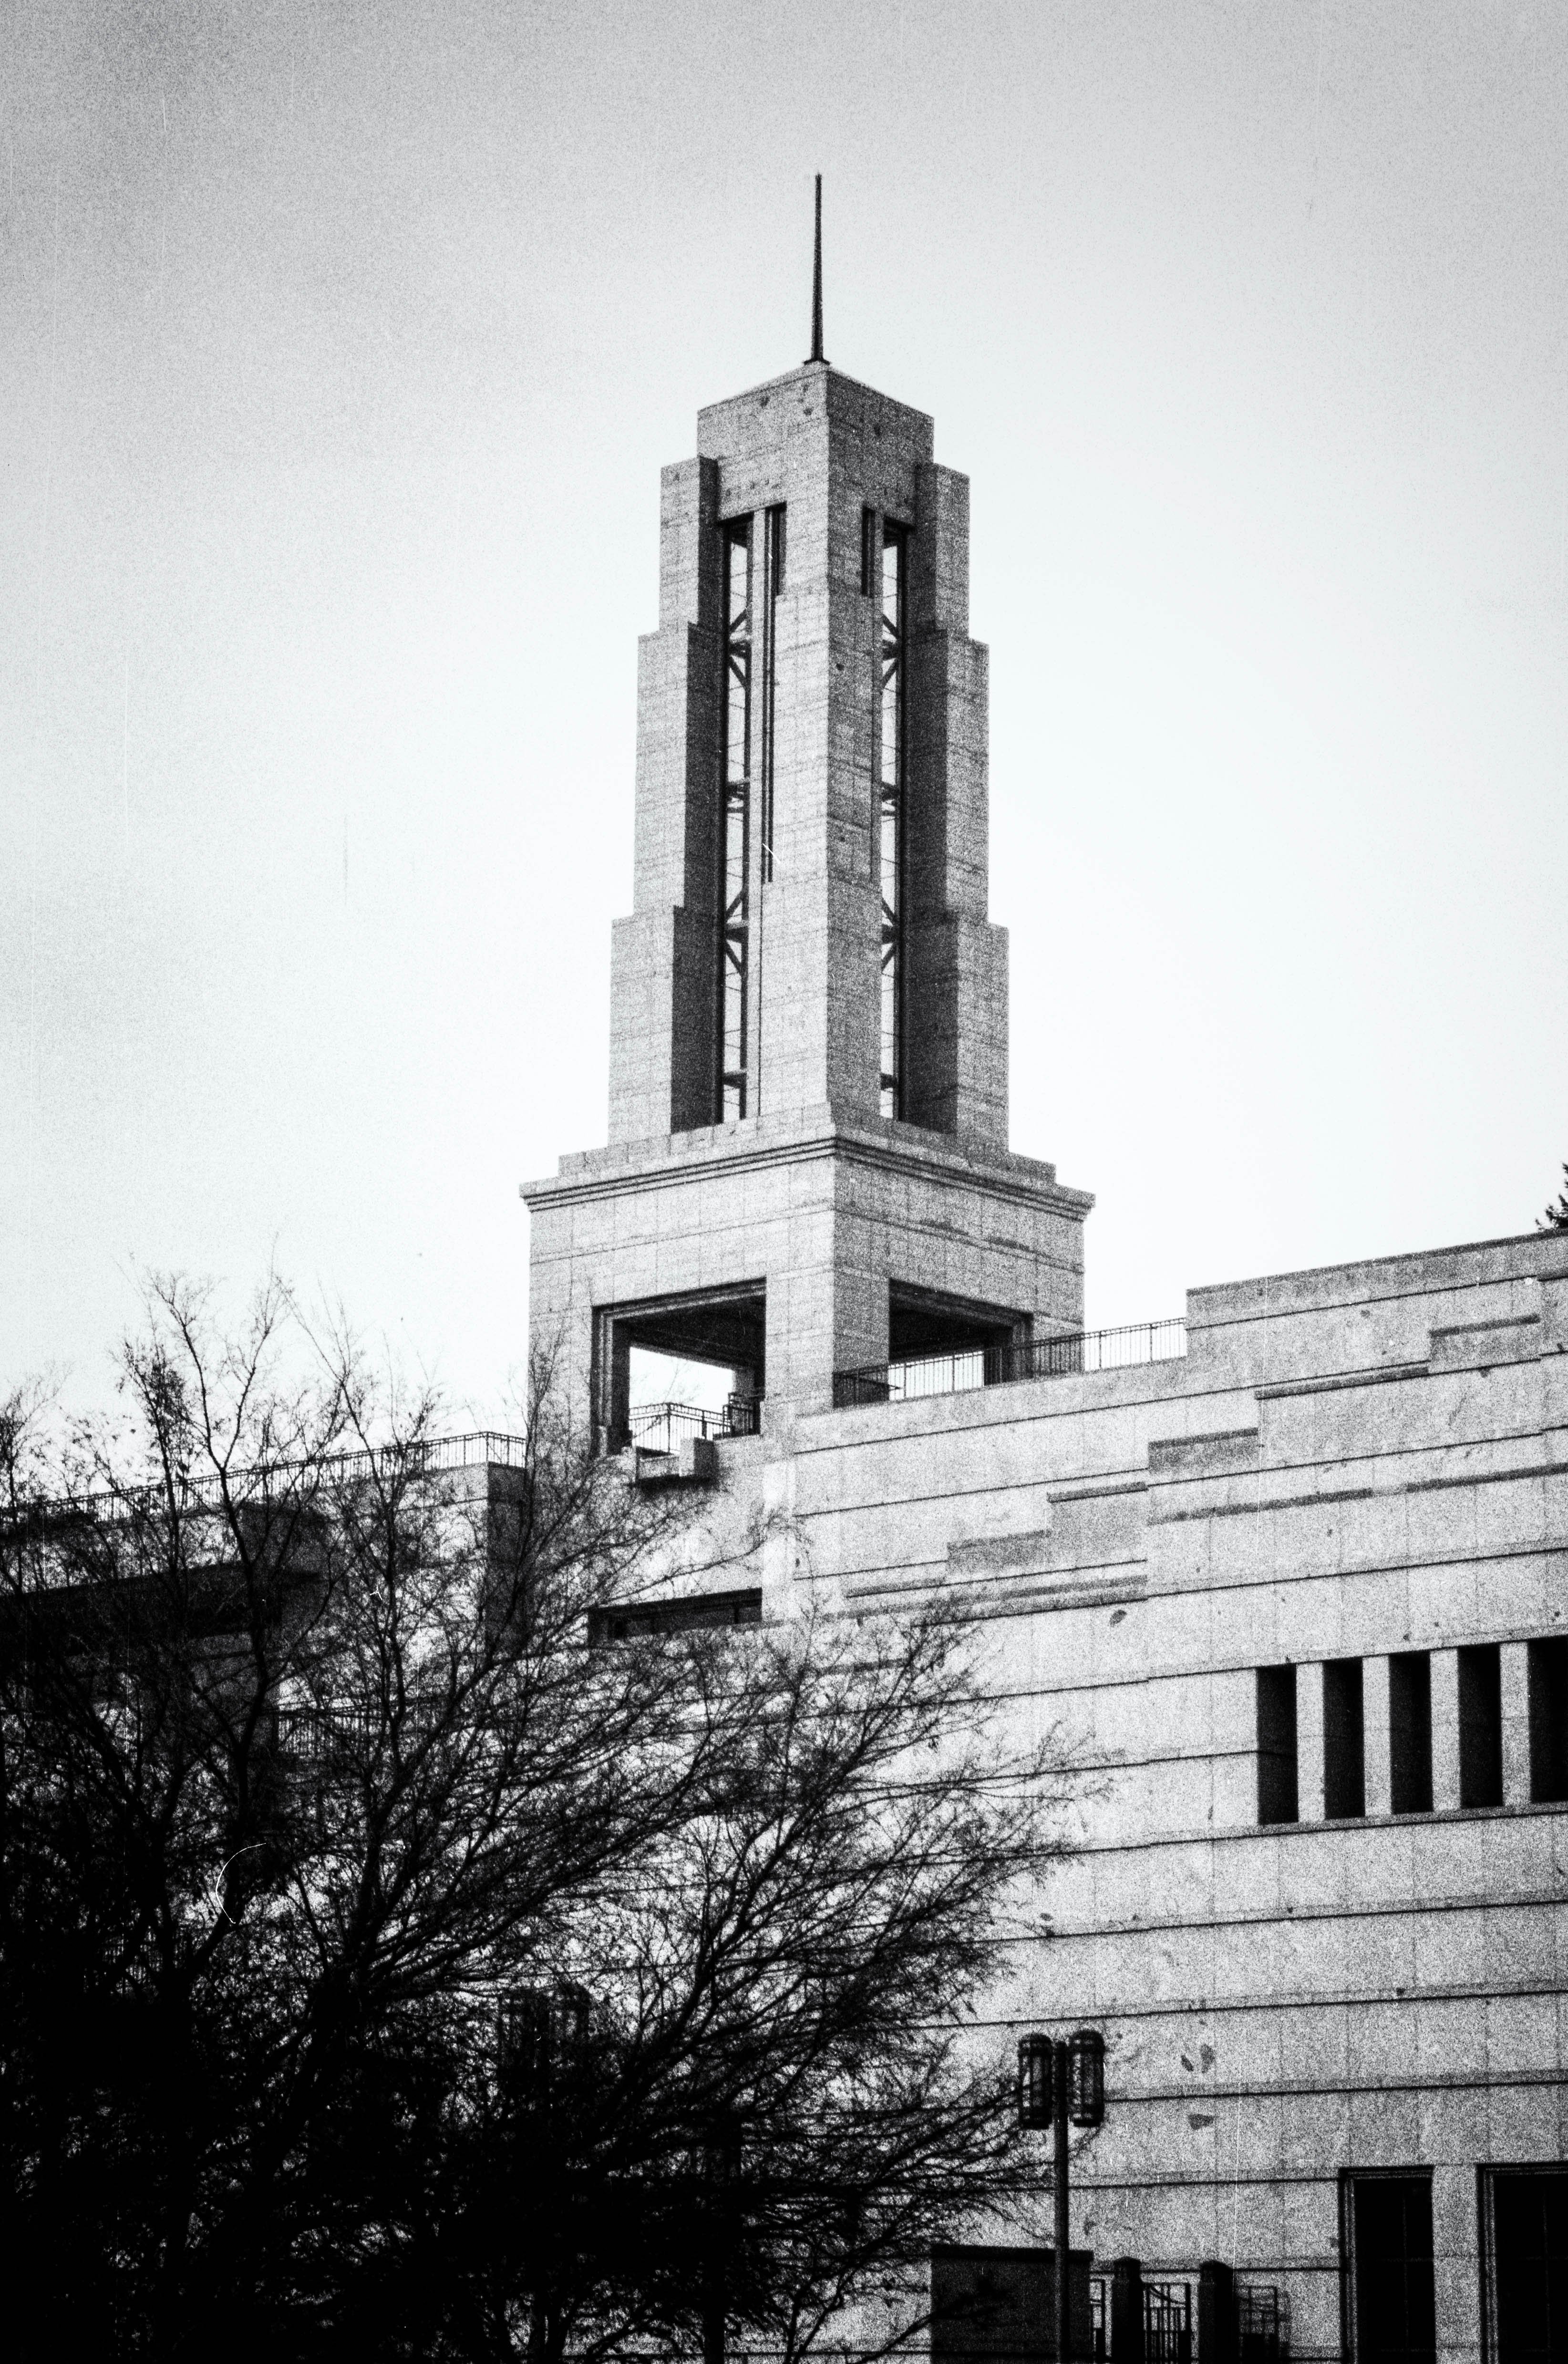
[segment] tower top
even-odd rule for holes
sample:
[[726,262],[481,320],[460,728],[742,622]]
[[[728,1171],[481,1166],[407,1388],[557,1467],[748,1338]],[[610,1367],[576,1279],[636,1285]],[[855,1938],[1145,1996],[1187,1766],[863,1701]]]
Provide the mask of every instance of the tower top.
[[822,258],[822,175],[818,172],[815,177],[815,224],[811,351],[807,358],[807,365],[824,362],[823,340]]

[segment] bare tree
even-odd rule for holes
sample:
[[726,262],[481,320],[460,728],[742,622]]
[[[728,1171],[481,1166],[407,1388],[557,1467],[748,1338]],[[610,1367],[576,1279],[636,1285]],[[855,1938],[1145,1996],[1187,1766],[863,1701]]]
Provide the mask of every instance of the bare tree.
[[42,1454],[21,1402],[0,1423],[0,1835],[4,1857],[4,2147],[12,2216],[53,2326],[118,2354],[247,2344],[303,2357],[350,2336],[363,2354],[556,2357],[716,2347],[728,2320],[795,2356],[860,2305],[856,2337],[870,2353],[909,2312],[866,2310],[867,2292],[905,2282],[933,2238],[1028,2187],[999,2060],[969,2023],[1040,1852],[1039,1765],[1009,1765],[992,1744],[959,1627],[931,1615],[895,1628],[823,1619],[590,1646],[608,1607],[667,1578],[681,1513],[574,1449],[537,1373],[521,1437],[452,1466],[432,1398],[381,1385],[339,1332],[303,1379],[288,1378],[286,1294],[269,1284],[239,1339],[225,1340],[200,1292],[166,1281],[122,1357],[124,1419]]
[[[1018,2140],[1008,2061],[973,2017],[1041,1865],[1041,1766],[1001,1759],[967,1666],[963,1628],[930,1611],[900,1628],[818,1621],[732,1635],[702,1710],[722,1776],[698,1812],[662,1840],[650,1881],[617,1892],[578,1935],[577,1972],[595,2012],[528,2046],[523,2085],[497,2113],[461,2211],[473,2254],[463,2289],[485,2288],[497,2323],[528,2307],[534,2356],[715,2352],[727,2322],[786,2359],[806,2354],[831,2330],[835,2346],[874,2356],[925,2322],[924,2264],[933,2242],[980,2214],[1013,2213],[1038,2190],[1039,2164]],[[509,2175],[489,2171],[495,2154],[517,2162]]]

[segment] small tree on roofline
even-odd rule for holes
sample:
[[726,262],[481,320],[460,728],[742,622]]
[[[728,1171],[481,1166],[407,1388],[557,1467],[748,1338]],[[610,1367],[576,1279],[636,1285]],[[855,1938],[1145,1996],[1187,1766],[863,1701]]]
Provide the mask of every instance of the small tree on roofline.
[[1554,1203],[1549,1204],[1536,1226],[1540,1231],[1568,1230],[1568,1161],[1562,1166],[1565,1186]]
[[436,1400],[387,1387],[339,1334],[302,1380],[287,1377],[288,1295],[269,1283],[239,1336],[224,1335],[203,1292],[165,1281],[121,1358],[124,1417],[51,1446],[21,1396],[0,1416],[0,2173],[49,2353],[91,2341],[106,2354],[413,2357],[500,2358],[711,2353],[728,2321],[795,2358],[824,2341],[869,2356],[906,2335],[921,2308],[910,2288],[930,2243],[1018,2204],[1039,2170],[1015,2128],[1003,2039],[975,2016],[1046,1855],[1041,1762],[999,1749],[962,1628],[935,1613],[888,1623],[828,1617],[591,1645],[628,1596],[663,1590],[695,1546],[680,1509],[580,1452],[537,1373],[517,1441],[487,1447],[478,1483],[440,1447]]

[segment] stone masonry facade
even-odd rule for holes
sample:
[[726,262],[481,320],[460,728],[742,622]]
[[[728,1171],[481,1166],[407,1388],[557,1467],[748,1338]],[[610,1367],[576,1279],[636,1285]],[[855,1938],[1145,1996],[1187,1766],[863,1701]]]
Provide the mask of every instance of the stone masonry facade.
[[[1562,2162],[1568,2029],[1568,1799],[1537,1797],[1551,1701],[1532,1694],[1532,1662],[1568,1636],[1568,1235],[1548,1234],[1193,1291],[1184,1357],[796,1419],[787,1438],[725,1441],[706,1516],[722,1533],[766,1504],[778,1524],[764,1613],[792,1616],[809,1594],[844,1613],[892,1612],[936,1594],[963,1605],[1018,1741],[1052,1737],[1075,1772],[1067,1857],[1044,1883],[1051,1935],[1022,1948],[991,2010],[1005,2035],[1095,2024],[1107,2039],[1107,2119],[1076,2169],[1073,2234],[1100,2261],[1136,2256],[1147,2279],[1191,2280],[1206,2259],[1281,2296],[1297,2359],[1356,2355],[1347,2195],[1371,2171],[1430,2180],[1437,2353],[1454,2363],[1500,2352],[1485,2249],[1494,2175]],[[1390,1677],[1419,1660],[1429,1683],[1429,1804],[1396,1812]],[[1295,1813],[1262,1823],[1260,1681],[1286,1668],[1296,1689]],[[1495,1801],[1466,1804],[1464,1669],[1496,1667]],[[1325,1695],[1342,1667],[1356,1667],[1363,1701],[1350,1810],[1331,1796]]]
[[[884,1615],[940,1598],[963,1611],[1009,1733],[1052,1745],[1070,1771],[1064,1857],[1043,1879],[1046,1933],[1021,1945],[988,2004],[995,2036],[1095,2025],[1106,2042],[1106,2120],[1076,2165],[1073,2243],[1180,2289],[1227,2270],[1255,2312],[1198,2340],[1199,2363],[1545,2364],[1568,2351],[1568,1233],[1547,1233],[1200,1289],[1140,1361],[1104,1369],[1081,1327],[1084,1197],[1006,1145],[1005,939],[986,918],[985,652],[967,637],[967,484],[935,463],[930,421],[817,364],[701,414],[697,458],[664,473],[660,627],[641,651],[635,911],[615,931],[610,1142],[531,1186],[531,1332],[605,1450],[624,1445],[630,1348],[694,1340],[762,1400],[756,1433],[721,1433],[665,1473],[702,1486],[701,1528],[730,1546],[765,1512],[762,1613]],[[761,763],[772,855],[751,838],[746,1113],[720,1115],[715,1053],[725,926],[719,851],[725,533],[784,514]],[[880,624],[867,588],[883,537],[898,533],[909,556],[901,940],[906,1026],[900,1113],[879,1107],[878,966],[888,939],[877,833]],[[1019,1356],[963,1359],[978,1341],[1069,1341],[1059,1377]]]

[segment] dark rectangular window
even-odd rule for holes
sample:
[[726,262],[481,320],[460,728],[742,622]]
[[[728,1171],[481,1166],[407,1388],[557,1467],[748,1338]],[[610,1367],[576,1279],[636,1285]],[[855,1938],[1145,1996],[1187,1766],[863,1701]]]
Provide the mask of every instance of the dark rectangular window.
[[1494,2172],[1490,2178],[1491,2216],[1489,2292],[1495,2364],[1568,2364],[1568,2171],[1556,2169],[1535,2172]]
[[1258,1820],[1261,1824],[1293,1823],[1298,1819],[1296,1673],[1294,1665],[1259,1668],[1256,1675],[1256,1727],[1258,1774]]
[[1354,2364],[1433,2364],[1435,2354],[1435,2304],[1430,2180],[1426,2175],[1372,2174],[1352,2176],[1350,2185],[1350,2219]]
[[1394,1654],[1389,1658],[1389,1729],[1391,1807],[1396,1814],[1430,1812],[1433,1804],[1429,1655],[1422,1651]]
[[1503,1802],[1500,1651],[1495,1645],[1462,1648],[1458,1653],[1460,1803],[1464,1808],[1498,1806]]
[[1561,1802],[1568,1800],[1568,1637],[1552,1637],[1531,1642],[1528,1646],[1528,1695],[1531,1800],[1535,1802]]
[[861,576],[861,592],[862,597],[873,597],[876,589],[876,513],[872,507],[864,507],[862,518]]
[[1365,1812],[1362,1667],[1359,1658],[1326,1662],[1323,1670],[1324,1750],[1324,1812],[1329,1819],[1359,1818]]
[[762,1622],[762,1589],[751,1589],[638,1602],[590,1612],[590,1642],[592,1645]]

